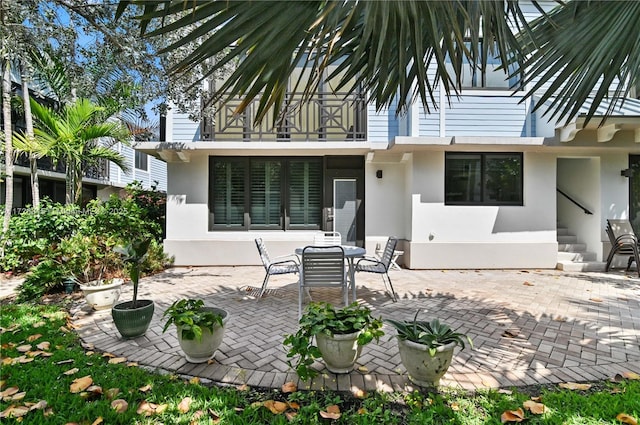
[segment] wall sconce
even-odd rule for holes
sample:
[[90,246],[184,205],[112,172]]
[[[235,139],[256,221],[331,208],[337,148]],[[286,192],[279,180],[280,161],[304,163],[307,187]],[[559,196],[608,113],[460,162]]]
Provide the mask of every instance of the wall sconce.
[[381,170],[377,170],[376,172],[376,176],[379,180],[380,179],[383,177],[383,171]]
[[630,178],[634,175],[635,170],[631,169],[632,168],[629,168],[621,170],[621,176],[625,177]]

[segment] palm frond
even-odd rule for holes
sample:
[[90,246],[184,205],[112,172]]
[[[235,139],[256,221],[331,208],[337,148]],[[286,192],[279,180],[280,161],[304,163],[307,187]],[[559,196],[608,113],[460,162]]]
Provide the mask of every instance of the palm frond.
[[105,146],[95,146],[89,149],[85,157],[86,161],[95,163],[99,160],[106,160],[112,162],[118,166],[122,171],[126,173],[130,171],[130,168],[127,162],[125,157],[119,153]]

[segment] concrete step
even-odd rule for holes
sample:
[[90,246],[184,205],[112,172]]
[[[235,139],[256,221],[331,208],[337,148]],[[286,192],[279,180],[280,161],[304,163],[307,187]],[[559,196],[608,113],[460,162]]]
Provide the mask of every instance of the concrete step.
[[586,251],[578,252],[558,251],[558,262],[568,262],[572,261],[577,262],[586,262],[595,261],[597,257],[596,253]]
[[578,272],[604,272],[605,270],[606,263],[604,262],[591,261],[583,262],[563,261],[559,261],[557,264],[556,269],[565,271]]
[[557,235],[560,236],[564,236],[569,235],[568,230],[568,228],[558,227],[557,230]]
[[558,251],[565,252],[583,252],[587,250],[586,244],[582,243],[558,243]]
[[578,239],[577,236],[573,235],[560,235],[556,237],[559,244],[574,244],[578,243]]

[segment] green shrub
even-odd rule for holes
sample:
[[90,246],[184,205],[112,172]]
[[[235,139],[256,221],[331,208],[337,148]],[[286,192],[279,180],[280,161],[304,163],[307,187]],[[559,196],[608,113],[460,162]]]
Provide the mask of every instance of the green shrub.
[[62,287],[67,275],[64,268],[60,266],[58,262],[51,258],[47,258],[40,262],[32,268],[22,284],[18,288],[18,294],[17,298],[18,302],[22,302],[35,299],[58,288]]
[[143,189],[141,182],[135,181],[126,186],[125,190],[132,201],[142,209],[144,219],[157,224],[159,231],[155,237],[160,241],[165,237],[166,207],[166,193],[157,190],[158,181],[155,181],[150,190]]

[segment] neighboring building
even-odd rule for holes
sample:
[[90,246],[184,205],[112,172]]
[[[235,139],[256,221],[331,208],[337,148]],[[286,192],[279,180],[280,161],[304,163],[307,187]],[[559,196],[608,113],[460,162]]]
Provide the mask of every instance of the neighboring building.
[[[448,102],[441,90],[435,92],[440,107],[427,114],[418,102],[404,116],[397,117],[393,109],[376,112],[362,94],[344,99],[344,94],[322,90],[308,103],[297,105],[280,128],[272,128],[268,119],[257,127],[251,124],[255,101],[244,115],[234,116],[234,102],[217,108],[215,118],[196,123],[179,113],[168,114],[166,143],[144,143],[138,148],[167,161],[168,181],[166,252],[175,256],[175,265],[240,265],[260,263],[253,239],[263,237],[274,255],[292,253],[295,248],[311,243],[315,230],[338,230],[346,243],[365,246],[370,254],[392,234],[400,239],[404,254],[400,259],[408,268],[421,269],[541,268],[570,267],[566,262],[579,262],[573,268],[600,267],[610,247],[604,229],[607,218],[640,218],[640,174],[627,171],[640,168],[640,100],[629,99],[601,128],[597,117],[585,125],[583,115],[565,125],[547,121],[542,112],[532,113],[535,100],[520,103],[524,92],[512,92],[502,73],[487,72],[465,77],[463,95]],[[559,249],[570,248],[577,252],[559,254]]]
[[[106,199],[112,194],[117,192],[133,181],[140,181],[145,189],[155,185],[158,190],[166,191],[167,185],[166,164],[161,160],[142,152],[135,151],[133,147],[118,144],[113,147],[125,157],[130,172],[126,173],[112,163],[103,160],[96,166],[90,167],[86,170],[83,182],[83,200],[98,198]],[[65,169],[63,163],[53,164],[49,158],[38,159],[40,198],[46,197],[56,202],[65,203]],[[23,155],[15,159],[14,176],[14,194],[13,207],[17,209],[23,208],[32,203],[29,162],[28,158]],[[12,123],[14,130],[25,131],[24,117],[15,111],[12,114]],[[19,74],[12,75],[14,95],[23,96],[19,82]],[[37,101],[43,103],[50,103],[46,96],[35,90],[29,94]],[[5,194],[4,181],[0,186],[0,205],[5,203]],[[0,127],[3,120],[0,115]]]

